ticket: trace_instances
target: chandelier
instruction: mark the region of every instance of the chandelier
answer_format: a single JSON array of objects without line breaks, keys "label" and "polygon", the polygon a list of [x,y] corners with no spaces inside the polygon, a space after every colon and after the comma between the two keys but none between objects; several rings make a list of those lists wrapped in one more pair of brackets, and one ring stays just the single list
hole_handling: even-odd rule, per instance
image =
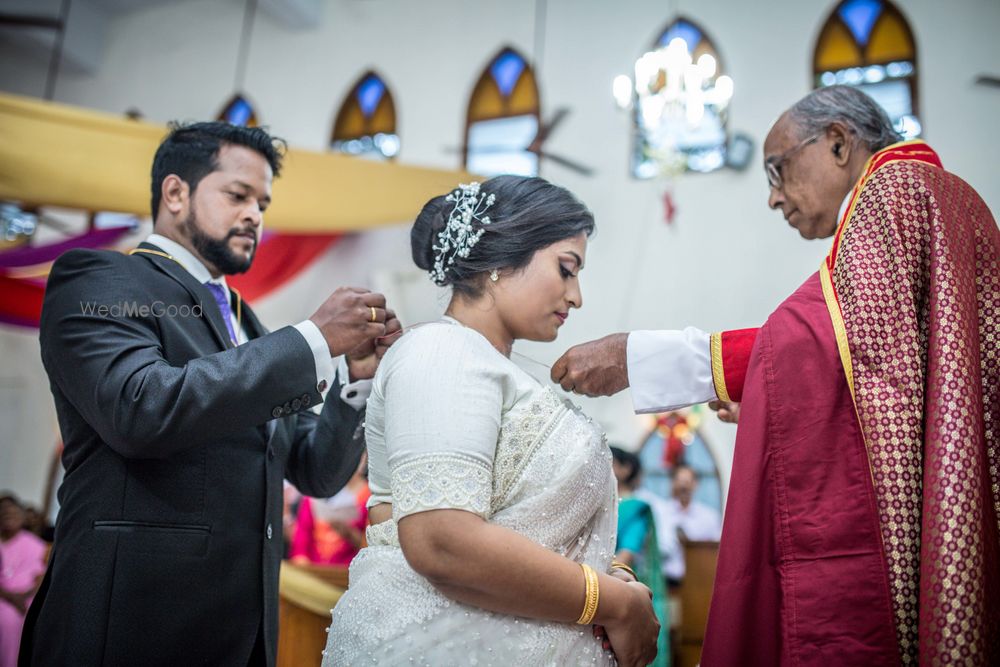
[{"label": "chandelier", "polygon": [[690,47],[683,37],[674,37],[665,46],[643,54],[634,64],[634,76],[620,75],[613,81],[613,95],[619,108],[633,113],[637,129],[637,141],[633,164],[634,175],[639,178],[674,175],[689,170],[703,172],[713,171],[723,166],[726,160],[726,111],[733,95],[734,83],[728,75],[719,75],[717,60],[711,53],[701,53],[695,61]]}]

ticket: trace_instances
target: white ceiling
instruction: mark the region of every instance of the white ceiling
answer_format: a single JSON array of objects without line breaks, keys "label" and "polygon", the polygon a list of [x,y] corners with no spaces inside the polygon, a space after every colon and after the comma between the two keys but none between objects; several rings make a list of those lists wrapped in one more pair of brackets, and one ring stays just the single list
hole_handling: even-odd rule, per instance
[{"label": "white ceiling", "polygon": [[[93,73],[101,66],[108,29],[112,29],[114,20],[124,14],[145,10],[166,4],[175,4],[191,0],[70,0],[69,19],[66,29],[60,68],[78,73]],[[56,30],[28,27],[0,26],[0,39],[5,57],[24,58],[48,63],[55,47]],[[257,0],[260,14],[289,28],[297,30],[309,30],[319,25],[323,0]],[[58,18],[64,0],[0,0],[0,14],[7,15]],[[246,0],[225,0],[234,4],[245,5]]]}]

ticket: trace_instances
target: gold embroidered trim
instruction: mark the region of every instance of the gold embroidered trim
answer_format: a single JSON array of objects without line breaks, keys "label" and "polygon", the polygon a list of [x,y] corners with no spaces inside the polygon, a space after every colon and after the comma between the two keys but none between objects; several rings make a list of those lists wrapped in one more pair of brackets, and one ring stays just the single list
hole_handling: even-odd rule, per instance
[{"label": "gold embroidered trim", "polygon": [[731,401],[725,382],[722,353],[722,334],[719,332],[710,334],[710,343],[711,357],[713,381],[717,396],[721,400],[727,402]]},{"label": "gold embroidered trim", "polygon": [[160,256],[175,262],[183,266],[181,262],[174,257],[168,254],[161,251],[149,250],[150,249],[135,248],[127,254],[132,255],[139,253]]},{"label": "gold embroidered trim", "polygon": [[236,296],[236,315],[237,323],[241,328],[242,312],[242,296],[240,292],[236,289],[232,287],[227,285],[228,289]]},{"label": "gold embroidered trim", "polygon": [[[156,255],[167,259],[173,261],[187,270],[183,263],[174,257],[161,251],[139,248],[135,248],[128,253],[130,256],[138,253]],[[235,294],[237,298],[236,319],[237,331],[242,331],[242,298],[239,292],[233,288],[227,285],[227,288]],[[238,345],[238,341],[232,340],[234,347]]]},{"label": "gold embroidered trim", "polygon": [[830,315],[841,360],[853,402],[855,402],[855,396],[853,370],[846,330],[839,304],[836,297],[829,268],[824,262],[820,269],[820,277],[824,297]]}]

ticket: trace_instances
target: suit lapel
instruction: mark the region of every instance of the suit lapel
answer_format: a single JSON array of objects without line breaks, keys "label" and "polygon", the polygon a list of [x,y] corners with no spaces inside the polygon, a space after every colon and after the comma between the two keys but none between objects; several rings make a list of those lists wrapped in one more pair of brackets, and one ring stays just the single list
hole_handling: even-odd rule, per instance
[{"label": "suit lapel", "polygon": [[[242,325],[248,338],[252,340],[263,336],[269,333],[268,329],[261,323],[253,311],[249,307],[245,301],[240,304],[242,312]],[[234,294],[232,300],[232,307],[236,308],[236,302],[242,298]]]},{"label": "suit lapel", "polygon": [[[230,304],[233,309],[240,308],[242,315],[240,319],[244,332],[249,340],[257,339],[267,334],[268,330],[259,320],[255,314],[234,290],[230,289]],[[258,427],[266,442],[272,443],[280,421],[279,419],[273,419]]]},{"label": "suit lapel", "polygon": [[219,308],[210,292],[193,277],[183,265],[171,258],[160,248],[150,243],[144,242],[139,245],[134,253],[148,260],[158,269],[179,283],[201,307],[202,314],[222,350],[229,349],[233,346],[229,339],[228,331]]}]

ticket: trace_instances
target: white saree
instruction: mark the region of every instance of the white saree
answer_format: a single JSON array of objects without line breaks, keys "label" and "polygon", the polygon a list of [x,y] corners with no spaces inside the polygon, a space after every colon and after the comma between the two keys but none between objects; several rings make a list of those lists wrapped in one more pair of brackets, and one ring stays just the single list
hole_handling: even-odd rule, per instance
[{"label": "white saree", "polygon": [[496,614],[448,599],[408,566],[398,542],[396,523],[409,514],[436,509],[462,509],[515,531],[557,553],[602,572],[607,572],[614,552],[617,506],[610,454],[601,431],[584,416],[499,354],[480,334],[447,318],[406,333],[383,359],[374,381],[366,419],[371,505],[389,501],[393,506],[393,519],[367,529],[368,546],[350,564],[350,588],[336,606],[323,661],[324,667],[347,665],[487,665],[528,667],[538,665],[615,665],[612,653],[603,650],[589,627]]}]

